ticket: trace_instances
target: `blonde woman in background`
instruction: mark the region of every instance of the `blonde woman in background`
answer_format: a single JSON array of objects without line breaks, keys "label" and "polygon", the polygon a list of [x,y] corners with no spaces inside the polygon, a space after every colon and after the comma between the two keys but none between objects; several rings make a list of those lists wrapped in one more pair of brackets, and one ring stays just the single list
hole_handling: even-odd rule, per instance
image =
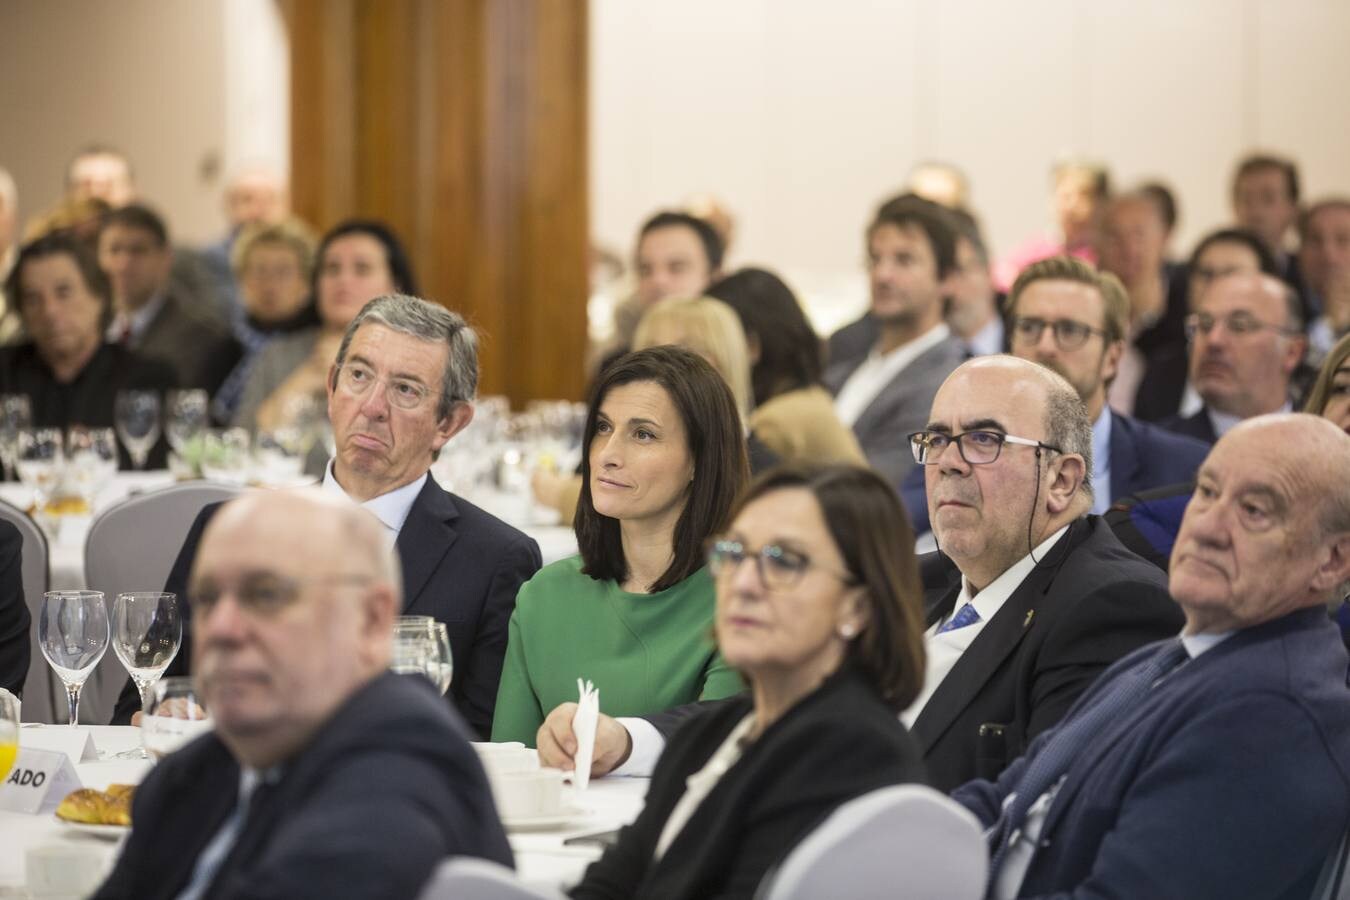
[{"label": "blonde woman in background", "polygon": [[[679,346],[694,352],[710,364],[729,386],[746,433],[751,474],[765,470],[779,461],[779,455],[757,438],[751,426],[754,397],[751,387],[750,358],[745,333],[735,312],[723,302],[709,297],[664,300],[650,308],[642,317],[634,333],[632,346],[634,351],[662,345]],[[569,522],[574,514],[582,482],[578,475],[541,471],[534,474],[532,483],[536,499],[557,511],[564,522]]]}]

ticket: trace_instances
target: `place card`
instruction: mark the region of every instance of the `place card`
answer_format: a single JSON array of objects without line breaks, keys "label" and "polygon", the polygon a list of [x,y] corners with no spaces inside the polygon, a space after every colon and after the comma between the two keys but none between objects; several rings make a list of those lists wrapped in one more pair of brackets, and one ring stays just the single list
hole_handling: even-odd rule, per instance
[{"label": "place card", "polygon": [[20,736],[20,747],[62,753],[68,755],[73,763],[97,761],[98,754],[91,731],[87,728],[64,726],[48,726],[43,728],[21,729]]},{"label": "place card", "polygon": [[71,759],[66,753],[21,746],[11,771],[0,786],[0,810],[29,814],[52,811],[66,795],[82,786]]}]

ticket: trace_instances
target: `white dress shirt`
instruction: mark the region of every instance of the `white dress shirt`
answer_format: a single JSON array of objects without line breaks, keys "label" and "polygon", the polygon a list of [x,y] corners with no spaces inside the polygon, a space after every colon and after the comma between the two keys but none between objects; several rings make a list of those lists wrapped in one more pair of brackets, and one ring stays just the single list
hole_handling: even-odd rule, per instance
[{"label": "white dress shirt", "polygon": [[[1222,412],[1207,406],[1206,411],[1216,437],[1222,437],[1239,423],[1243,421],[1242,417]],[[1288,413],[1293,409],[1288,401],[1275,413]]]},{"label": "white dress shirt", "polygon": [[106,331],[106,341],[120,344],[123,331],[129,331],[128,344],[133,347],[137,345],[144,332],[166,303],[166,294],[160,293],[149,300],[138,310],[133,313],[118,312]]},{"label": "white dress shirt", "polygon": [[950,336],[950,331],[946,323],[939,323],[924,334],[885,354],[880,353],[875,347],[844,383],[835,399],[835,408],[840,420],[850,428],[883,390],[907,367],[918,357]]},{"label": "white dress shirt", "polygon": [[1098,515],[1105,514],[1114,499],[1111,495],[1111,466],[1110,451],[1112,420],[1110,408],[1105,405],[1092,427],[1092,451],[1093,455],[1092,478],[1093,500],[1092,513]]},{"label": "white dress shirt", "polygon": [[[1016,897],[1032,860],[1046,816],[1064,779],[1062,776],[1048,791],[1040,796],[1028,811],[1022,827],[1008,850],[995,885],[991,893],[992,900],[1011,900]],[[1191,661],[1232,635],[1233,631],[1215,634],[1182,635],[1181,640]],[[1002,802],[1005,811],[1016,795],[1014,791]]]},{"label": "white dress shirt", "polygon": [[[416,499],[426,482],[428,476],[425,472],[421,477],[408,484],[359,504],[365,509],[371,512],[385,527],[391,545],[396,541]],[[322,490],[356,503],[333,477],[333,462],[331,458],[326,468],[322,486]]]},{"label": "white dress shirt", "polygon": [[[926,665],[923,690],[915,701],[900,714],[901,722],[910,727],[939,686],[986,625],[1033,570],[1038,560],[1043,560],[1068,529],[1067,524],[1056,531],[1035,548],[1034,552],[1020,559],[978,593],[972,593],[970,583],[963,576],[961,589],[950,614],[932,625],[925,633]],[[944,633],[938,633],[942,626],[967,603],[971,603],[979,615],[979,621]]]},{"label": "white dress shirt", "polygon": [[1002,318],[995,314],[986,325],[968,339],[963,341],[969,353],[973,356],[980,356],[1003,353],[1005,328]]}]

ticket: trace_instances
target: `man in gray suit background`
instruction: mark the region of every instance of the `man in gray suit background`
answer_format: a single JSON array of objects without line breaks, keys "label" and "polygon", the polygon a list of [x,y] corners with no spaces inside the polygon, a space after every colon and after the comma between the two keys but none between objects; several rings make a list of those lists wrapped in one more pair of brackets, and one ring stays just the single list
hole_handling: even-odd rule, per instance
[{"label": "man in gray suit background", "polygon": [[870,314],[879,334],[866,355],[832,359],[824,375],[825,384],[835,395],[836,409],[842,421],[852,427],[870,464],[890,480],[897,490],[915,463],[906,435],[923,428],[934,397],[943,380],[967,357],[963,343],[952,335],[943,318],[944,298],[955,270],[955,234],[941,210],[923,201],[904,196],[882,206],[867,231],[868,268],[871,294]]}]

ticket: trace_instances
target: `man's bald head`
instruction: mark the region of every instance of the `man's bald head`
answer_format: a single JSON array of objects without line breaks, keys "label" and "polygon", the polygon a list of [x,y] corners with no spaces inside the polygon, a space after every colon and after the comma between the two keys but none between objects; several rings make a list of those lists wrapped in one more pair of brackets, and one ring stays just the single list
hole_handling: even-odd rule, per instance
[{"label": "man's bald head", "polygon": [[[926,464],[925,475],[930,517],[938,543],[977,589],[981,589],[1056,530],[1090,510],[1091,428],[1083,402],[1065,379],[1041,365],[1010,356],[998,355],[969,360],[947,378],[935,397],[927,431],[948,439],[975,431],[1004,436],[994,461],[970,464],[955,440]],[[1020,441],[1035,441],[1034,447]]]},{"label": "man's bald head", "polygon": [[193,570],[189,593],[193,609],[194,673],[222,738],[241,761],[252,766],[271,766],[296,754],[345,701],[389,666],[393,620],[400,606],[400,577],[397,559],[381,524],[366,511],[312,488],[301,491],[248,493],[222,507],[206,528]]},{"label": "man's bald head", "polygon": [[1279,414],[1248,419],[1220,439],[1198,472],[1196,491],[1188,505],[1174,549],[1170,569],[1170,591],[1186,611],[1190,632],[1216,632],[1257,625],[1298,609],[1340,600],[1350,574],[1350,455],[1350,436],[1325,419],[1305,414]]}]

